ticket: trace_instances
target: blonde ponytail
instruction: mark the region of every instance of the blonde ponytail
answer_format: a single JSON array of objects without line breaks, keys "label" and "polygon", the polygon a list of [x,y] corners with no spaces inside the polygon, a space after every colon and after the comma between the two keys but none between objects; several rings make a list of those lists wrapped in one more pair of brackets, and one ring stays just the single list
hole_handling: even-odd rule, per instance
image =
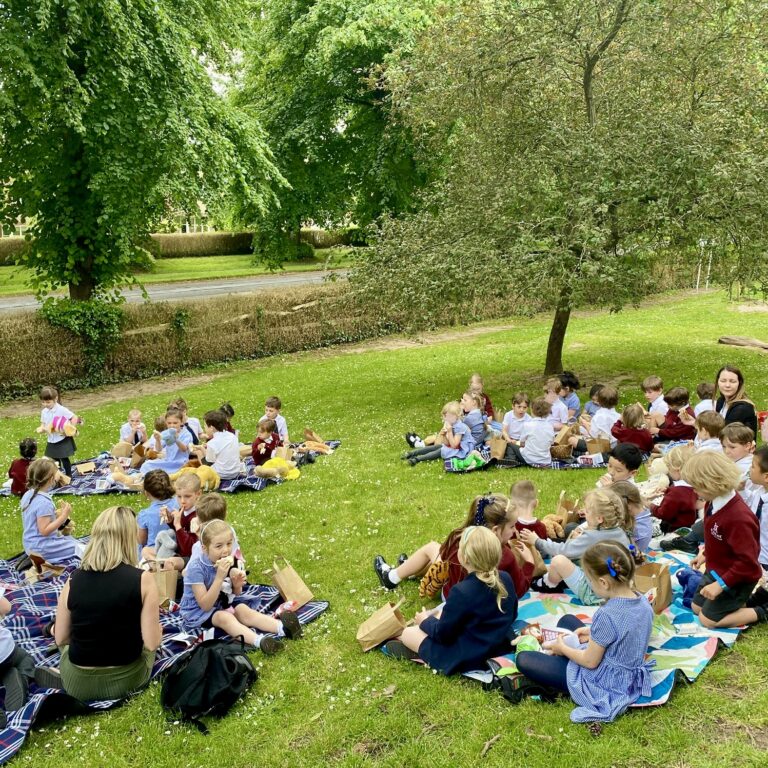
[{"label": "blonde ponytail", "polygon": [[502,555],[500,540],[486,527],[475,526],[469,526],[464,530],[459,547],[460,561],[470,570],[475,573],[476,577],[496,593],[496,600],[499,610],[503,612],[502,607],[502,601],[508,596],[508,592],[500,577],[498,566]]}]

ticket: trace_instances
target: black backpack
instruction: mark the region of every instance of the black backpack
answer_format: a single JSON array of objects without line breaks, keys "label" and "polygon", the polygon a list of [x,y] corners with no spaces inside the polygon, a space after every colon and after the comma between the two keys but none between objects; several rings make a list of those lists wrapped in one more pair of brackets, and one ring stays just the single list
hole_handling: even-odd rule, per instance
[{"label": "black backpack", "polygon": [[239,641],[227,640],[207,640],[195,647],[170,669],[164,680],[161,692],[161,705],[170,710],[184,721],[192,723],[203,733],[208,733],[207,728],[198,718],[207,715],[224,715],[256,680],[259,674],[246,654],[243,639]]}]

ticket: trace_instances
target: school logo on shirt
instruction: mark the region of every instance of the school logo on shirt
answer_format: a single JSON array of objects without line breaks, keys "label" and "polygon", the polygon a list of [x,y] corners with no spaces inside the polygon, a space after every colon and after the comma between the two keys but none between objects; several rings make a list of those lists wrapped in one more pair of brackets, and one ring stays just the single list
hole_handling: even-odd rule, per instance
[{"label": "school logo on shirt", "polygon": [[711,528],[710,533],[713,537],[719,541],[723,541],[723,537],[718,527],[718,523],[716,521]]}]

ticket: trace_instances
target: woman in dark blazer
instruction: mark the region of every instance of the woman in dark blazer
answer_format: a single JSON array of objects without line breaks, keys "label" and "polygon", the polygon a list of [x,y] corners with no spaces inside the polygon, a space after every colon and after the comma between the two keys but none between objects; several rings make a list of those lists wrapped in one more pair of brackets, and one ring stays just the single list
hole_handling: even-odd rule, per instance
[{"label": "woman in dark blazer", "polygon": [[755,406],[746,396],[744,378],[742,373],[738,368],[726,365],[719,370],[716,379],[715,410],[724,417],[726,424],[740,422],[752,429],[756,436],[758,428]]}]

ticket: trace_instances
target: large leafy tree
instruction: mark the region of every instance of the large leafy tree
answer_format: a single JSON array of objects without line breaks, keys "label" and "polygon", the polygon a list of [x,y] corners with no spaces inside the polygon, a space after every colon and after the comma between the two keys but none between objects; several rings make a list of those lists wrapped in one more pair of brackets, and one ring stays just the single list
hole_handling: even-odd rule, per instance
[{"label": "large leafy tree", "polygon": [[129,2],[102,0],[1,0],[0,5],[0,180],[3,185],[0,213],[6,222],[22,215],[32,221],[31,240],[22,261],[34,271],[34,285],[41,293],[65,285],[75,300],[106,293],[127,279],[148,235],[159,219],[175,208],[193,210],[201,200],[214,210],[236,199],[243,212],[264,211],[279,175],[272,163],[261,130],[251,114],[230,105],[223,92],[232,55],[232,31],[245,17],[245,9],[231,0],[161,0]]},{"label": "large leafy tree", "polygon": [[[398,213],[413,208],[415,190],[425,180],[426,168],[416,160],[409,128],[391,120],[390,98],[385,86],[388,66],[409,52],[417,33],[429,26],[436,0],[272,0],[256,3],[251,38],[245,50],[245,76],[239,102],[252,108],[266,132],[279,169],[291,185],[279,191],[279,207],[253,223],[265,233],[289,238],[308,219],[328,226],[351,220],[365,226],[383,211]],[[265,246],[280,252],[279,243],[273,241]]]},{"label": "large leafy tree", "polygon": [[428,151],[449,153],[445,175],[426,192],[421,210],[413,216],[384,224],[380,244],[356,275],[358,287],[390,305],[420,317],[444,316],[440,309],[450,305],[460,317],[462,305],[496,294],[514,306],[550,306],[555,312],[544,369],[548,373],[562,370],[563,343],[571,311],[581,303],[602,304],[614,309],[674,282],[661,275],[685,274],[704,248],[712,255],[716,270],[732,279],[743,268],[753,280],[765,260],[767,206],[764,191],[768,173],[765,71],[766,5],[737,0],[710,0],[686,3],[666,0],[487,0],[464,5],[421,38],[413,57],[390,75],[396,109]]}]

